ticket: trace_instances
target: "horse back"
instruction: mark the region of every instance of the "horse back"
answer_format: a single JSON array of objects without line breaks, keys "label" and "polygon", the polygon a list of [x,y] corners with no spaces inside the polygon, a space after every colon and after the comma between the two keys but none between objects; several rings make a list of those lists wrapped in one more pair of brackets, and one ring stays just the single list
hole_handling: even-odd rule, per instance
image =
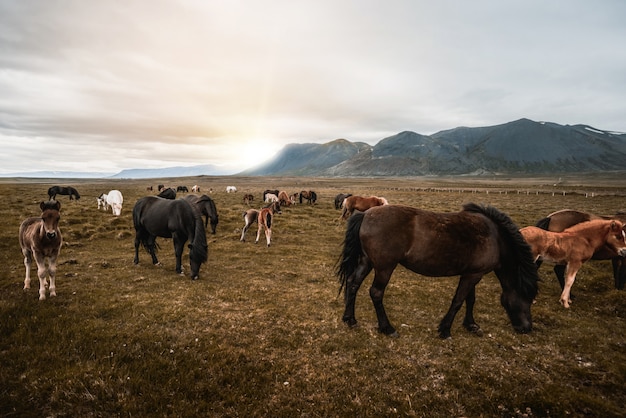
[{"label": "horse back", "polygon": [[496,225],[483,215],[469,212],[449,213],[436,213],[401,205],[386,205],[373,207],[365,212],[360,231],[360,237],[363,250],[376,266],[386,266],[390,268],[398,263],[419,274],[436,277],[457,275],[463,273],[484,273],[492,270],[498,263],[500,255],[500,244]]}]

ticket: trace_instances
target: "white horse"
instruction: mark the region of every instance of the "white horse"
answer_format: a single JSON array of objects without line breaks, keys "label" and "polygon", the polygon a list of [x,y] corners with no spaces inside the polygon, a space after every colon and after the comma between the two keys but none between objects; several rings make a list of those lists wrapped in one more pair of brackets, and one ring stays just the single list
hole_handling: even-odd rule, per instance
[{"label": "white horse", "polygon": [[122,208],[123,200],[123,196],[119,190],[111,190],[108,194],[106,198],[107,204],[111,206],[113,214],[116,216],[120,216]]},{"label": "white horse", "polygon": [[233,192],[237,192],[237,188],[234,186],[227,186],[226,188],[226,192],[229,193]]},{"label": "white horse", "polygon": [[268,203],[279,202],[279,198],[275,194],[269,193],[268,192],[265,196],[265,202]]},{"label": "white horse", "polygon": [[192,188],[192,192],[196,193],[199,192],[200,192],[200,187],[198,185],[194,185]]},{"label": "white horse", "polygon": [[98,197],[97,198],[98,209],[104,209],[106,212],[108,209],[107,198],[107,194],[103,193]]}]

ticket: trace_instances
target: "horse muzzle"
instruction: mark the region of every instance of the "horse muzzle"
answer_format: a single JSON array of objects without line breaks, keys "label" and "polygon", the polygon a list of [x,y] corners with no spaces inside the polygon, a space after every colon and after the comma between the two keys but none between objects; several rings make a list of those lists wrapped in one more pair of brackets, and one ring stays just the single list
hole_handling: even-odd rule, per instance
[{"label": "horse muzzle", "polygon": [[57,235],[55,231],[51,231],[53,232],[46,232],[46,237],[51,240],[56,238]]},{"label": "horse muzzle", "polygon": [[624,257],[626,257],[626,248],[621,248],[618,252],[619,256]]}]

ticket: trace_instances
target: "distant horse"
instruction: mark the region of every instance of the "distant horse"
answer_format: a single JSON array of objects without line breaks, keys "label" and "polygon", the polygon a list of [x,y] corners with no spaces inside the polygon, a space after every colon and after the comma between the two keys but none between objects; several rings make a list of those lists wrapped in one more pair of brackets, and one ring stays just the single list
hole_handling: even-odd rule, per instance
[{"label": "distant horse", "polygon": [[398,336],[395,328],[390,324],[383,305],[384,291],[398,263],[416,273],[434,277],[460,275],[459,283],[450,307],[437,329],[441,338],[448,338],[454,318],[464,301],[467,307],[463,326],[469,331],[482,334],[474,319],[475,287],[484,274],[494,270],[502,286],[501,302],[509,317],[515,330],[522,333],[531,332],[532,322],[530,309],[537,292],[538,274],[530,248],[513,222],[507,215],[490,206],[485,207],[468,202],[459,213],[436,213],[401,205],[388,205],[371,208],[366,212],[355,213],[348,222],[343,249],[337,271],[341,284],[340,290],[345,289],[345,311],[342,319],[350,326],[356,326],[355,309],[356,295],[365,277],[374,269],[375,274],[370,293],[378,320],[378,330],[387,335]]},{"label": "distant horse", "polygon": [[176,191],[179,192],[185,192],[185,193],[189,192],[188,188],[185,186],[178,186]]},{"label": "distant horse", "polygon": [[375,196],[370,196],[366,197],[360,196],[350,196],[345,198],[343,202],[343,209],[341,219],[346,219],[350,217],[355,210],[363,212],[373,207],[379,206],[388,205],[388,201],[384,198]]},{"label": "distant horse", "polygon": [[278,199],[281,206],[290,206],[291,204],[291,199],[289,195],[284,191],[280,191],[278,195]]},{"label": "distant horse", "polygon": [[196,193],[200,192],[200,187],[197,185],[193,185],[191,191],[192,189],[192,192]]},{"label": "distant horse", "polygon": [[[21,223],[19,230],[19,241],[24,258],[24,263],[26,270],[24,284],[24,289],[30,289],[30,274],[33,257],[37,265],[37,273],[39,281],[39,300],[46,300],[47,276],[50,278],[49,287],[50,296],[56,296],[56,286],[55,282],[56,264],[62,243],[62,235],[58,226],[60,215],[61,204],[57,201],[40,202],[41,216],[28,218]],[[48,259],[48,266],[46,269],[46,259]]]},{"label": "distant horse", "polygon": [[617,220],[600,220],[582,222],[566,229],[562,232],[552,232],[533,226],[522,228],[520,231],[531,247],[535,261],[542,260],[566,266],[565,271],[565,281],[560,301],[565,308],[569,308],[571,302],[570,293],[578,271],[582,267],[583,263],[591,259],[595,252],[601,249],[611,251],[613,256],[626,256],[626,235],[623,230],[624,224]]},{"label": "distant horse", "polygon": [[268,194],[272,194],[276,196],[278,196],[280,192],[281,191],[277,190],[278,189],[273,190],[268,189],[264,191],[262,195],[264,196],[262,197],[264,202],[266,201],[266,195]]},{"label": "distant horse", "polygon": [[301,205],[303,202],[303,200],[307,200],[308,205],[309,204],[315,204],[317,199],[317,195],[316,192],[310,190],[308,191],[302,190],[299,195],[299,201]]},{"label": "distant horse", "polygon": [[267,203],[279,202],[279,199],[277,195],[270,193],[266,193],[268,194],[265,194],[264,202]]},{"label": "distant horse", "polygon": [[243,198],[242,200],[244,204],[246,204],[250,205],[254,200],[254,196],[251,194],[244,194]]},{"label": "distant horse", "polygon": [[237,192],[237,188],[234,186],[227,186],[226,188],[226,192],[229,193],[233,192]]},{"label": "distant horse", "polygon": [[181,259],[185,243],[189,240],[189,256],[191,271],[191,280],[198,279],[200,266],[208,259],[208,249],[205,230],[201,217],[186,199],[170,200],[152,196],[146,196],[138,200],[133,209],[133,222],[136,233],[135,242],[135,251],[134,264],[139,264],[139,245],[141,244],[151,255],[153,264],[159,264],[156,254],[158,246],[156,242],[156,237],[173,238],[176,261],[176,272],[180,274],[183,272]]},{"label": "distant horse", "polygon": [[335,206],[335,210],[336,208],[338,210],[343,208],[343,203],[345,199],[353,195],[351,194],[341,193],[336,196],[334,202]]},{"label": "distant horse", "polygon": [[157,196],[166,199],[172,200],[176,199],[176,195],[177,193],[175,189],[173,188],[166,188],[161,191]]},{"label": "distant horse", "polygon": [[[600,216],[589,213],[573,210],[565,209],[550,214],[546,217],[538,221],[535,226],[549,231],[560,232],[576,224],[594,219],[616,219],[626,224],[626,214],[621,213],[611,216]],[[612,260],[615,288],[619,290],[623,290],[626,283],[626,265],[624,257],[616,256],[610,249],[602,248],[592,255],[593,260]],[[565,266],[557,264],[553,268],[562,289],[564,288],[565,278]]]},{"label": "distant horse", "polygon": [[118,190],[111,190],[106,196],[106,202],[112,209],[113,214],[116,216],[120,216],[121,214],[123,199],[122,193]]},{"label": "distant horse", "polygon": [[69,199],[72,200],[74,196],[75,200],[79,200],[80,196],[77,190],[70,186],[63,187],[61,186],[53,186],[48,189],[48,195],[50,200],[55,200],[57,195],[69,195]]},{"label": "distant horse", "polygon": [[148,191],[153,191],[153,186],[147,186],[146,189]]},{"label": "distant horse", "polygon": [[159,184],[158,187],[158,191],[160,192],[166,187],[162,184]]},{"label": "distant horse", "polygon": [[107,195],[108,194],[102,193],[99,197],[95,198],[97,199],[98,209],[103,209],[106,211],[108,210]]},{"label": "distant horse", "polygon": [[216,234],[216,228],[219,220],[218,217],[218,213],[213,199],[206,195],[199,196],[195,195],[188,195],[184,198],[188,201],[198,210],[200,214],[205,216],[205,227],[207,227],[210,218],[212,234]]},{"label": "distant horse", "polygon": [[280,205],[278,202],[274,202],[259,210],[253,209],[249,209],[243,213],[244,223],[240,240],[241,242],[245,242],[245,235],[247,231],[254,222],[258,222],[258,228],[255,243],[258,243],[261,231],[265,227],[265,231],[267,246],[270,246],[271,238],[271,229],[273,218],[273,214],[276,213],[280,214],[282,213]]}]

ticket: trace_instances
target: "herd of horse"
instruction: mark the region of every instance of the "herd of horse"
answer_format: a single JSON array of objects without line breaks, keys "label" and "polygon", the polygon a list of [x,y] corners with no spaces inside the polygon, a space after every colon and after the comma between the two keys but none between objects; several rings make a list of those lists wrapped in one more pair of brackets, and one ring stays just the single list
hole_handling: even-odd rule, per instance
[{"label": "herd of horse", "polygon": [[[538,293],[538,269],[544,261],[554,264],[554,271],[562,289],[560,302],[567,309],[572,302],[571,290],[578,271],[584,263],[591,259],[612,261],[615,287],[623,290],[626,280],[626,214],[603,216],[572,210],[557,211],[537,221],[536,225],[519,228],[508,215],[493,207],[468,203],[458,212],[447,213],[433,212],[403,205],[391,204],[383,197],[339,193],[334,200],[335,209],[342,209],[341,220],[347,220],[343,244],[336,271],[344,297],[343,321],[350,327],[356,326],[355,303],[358,291],[365,278],[374,270],[374,277],[369,292],[376,313],[379,332],[396,337],[398,332],[390,322],[383,304],[385,290],[398,264],[418,274],[431,277],[459,276],[459,282],[448,311],[439,324],[438,333],[441,338],[449,338],[454,317],[465,303],[463,325],[469,332],[483,334],[473,315],[476,293],[475,288],[485,274],[494,271],[502,288],[501,303],[515,331],[525,333],[532,331],[531,307]],[[218,222],[217,208],[212,198],[206,195],[188,195],[181,199],[175,199],[177,190],[159,186],[159,195],[142,197],[134,205],[132,215],[135,232],[134,263],[139,264],[139,246],[143,247],[151,256],[153,264],[158,264],[156,237],[172,238],[176,261],[176,273],[183,274],[182,255],[188,241],[191,278],[198,279],[201,265],[209,259],[206,232],[209,222],[214,235]],[[57,195],[68,195],[71,201],[81,199],[77,190],[71,187],[52,186],[48,191],[48,200],[40,203],[41,216],[26,218],[19,227],[19,240],[26,268],[24,289],[29,289],[32,260],[36,262],[39,281],[39,299],[44,300],[48,289],[50,296],[56,296],[56,263],[63,240],[59,225],[61,203],[55,199]],[[243,212],[244,224],[239,241],[245,242],[246,231],[256,222],[258,226],[255,244],[264,230],[267,246],[270,246],[274,215],[282,213],[281,207],[305,201],[312,205],[317,202],[317,194],[311,190],[290,194],[280,190],[263,191],[264,206],[259,209],[248,209]],[[111,207],[117,217],[121,213],[123,198],[117,189],[97,197],[98,209]],[[254,196],[246,193],[243,203],[252,204]]]}]

